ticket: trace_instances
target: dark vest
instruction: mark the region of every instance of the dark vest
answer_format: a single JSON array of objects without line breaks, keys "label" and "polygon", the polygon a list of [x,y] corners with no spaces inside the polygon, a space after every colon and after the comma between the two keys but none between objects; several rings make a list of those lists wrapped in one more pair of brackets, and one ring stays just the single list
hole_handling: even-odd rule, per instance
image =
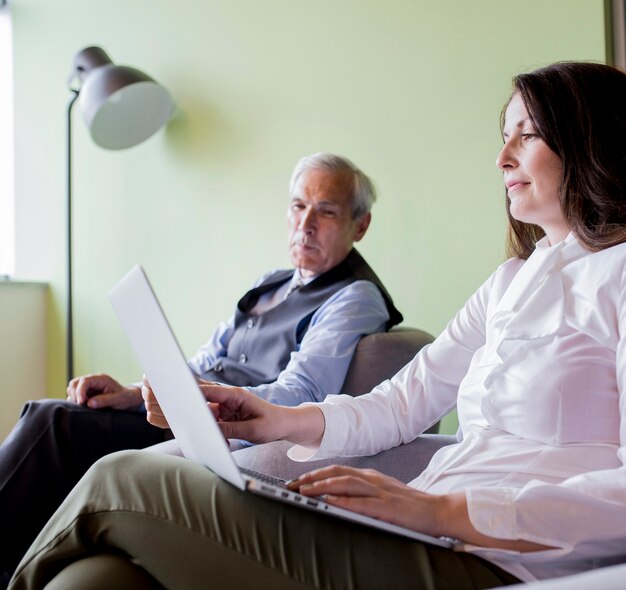
[{"label": "dark vest", "polygon": [[227,356],[221,358],[211,370],[204,374],[202,378],[241,386],[252,386],[275,381],[278,375],[288,364],[291,352],[296,351],[308,328],[312,317],[322,304],[338,291],[357,280],[367,280],[375,284],[383,296],[390,318],[387,324],[387,329],[401,322],[403,318],[382,283],[367,263],[356,250],[352,249],[344,261],[294,292],[275,307],[257,316],[249,314],[261,295],[277,289],[292,278],[294,269],[274,272],[259,286],[247,292],[239,302],[235,314],[235,329],[228,346]]}]

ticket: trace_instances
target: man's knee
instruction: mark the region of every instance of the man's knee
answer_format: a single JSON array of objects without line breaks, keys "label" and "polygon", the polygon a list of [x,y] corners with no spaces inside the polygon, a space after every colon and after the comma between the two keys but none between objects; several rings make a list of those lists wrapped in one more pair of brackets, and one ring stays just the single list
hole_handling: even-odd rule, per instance
[{"label": "man's knee", "polygon": [[87,425],[84,419],[89,414],[97,412],[66,400],[54,399],[41,399],[27,402],[23,407],[18,425],[23,432],[22,436],[35,437],[39,438],[47,432],[59,441],[68,437],[73,437],[80,433],[83,424]]},{"label": "man's knee", "polygon": [[23,407],[18,421],[3,443],[3,450],[12,446],[25,444],[29,449],[46,433],[50,431],[54,424],[64,423],[64,417],[70,410],[70,404],[64,400],[50,399],[32,400],[25,403]]},{"label": "man's knee", "polygon": [[66,411],[74,404],[66,400],[47,398],[46,399],[30,400],[25,403],[20,414],[20,418],[31,418],[35,416],[52,416],[56,413]]}]

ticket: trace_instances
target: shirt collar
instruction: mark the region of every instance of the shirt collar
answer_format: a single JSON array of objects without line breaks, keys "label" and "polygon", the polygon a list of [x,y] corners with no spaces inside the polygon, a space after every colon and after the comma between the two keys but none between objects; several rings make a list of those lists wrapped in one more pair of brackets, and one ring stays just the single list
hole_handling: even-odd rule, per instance
[{"label": "shirt collar", "polygon": [[293,276],[291,280],[291,284],[297,284],[306,285],[316,279],[320,275],[315,275],[311,277],[302,277],[301,273],[299,268],[296,268],[294,272]]},{"label": "shirt collar", "polygon": [[563,245],[568,244],[576,240],[574,233],[570,231],[563,241],[554,244],[550,244],[546,235],[538,241],[535,245],[537,249],[545,250],[554,247],[559,247],[559,248]]}]

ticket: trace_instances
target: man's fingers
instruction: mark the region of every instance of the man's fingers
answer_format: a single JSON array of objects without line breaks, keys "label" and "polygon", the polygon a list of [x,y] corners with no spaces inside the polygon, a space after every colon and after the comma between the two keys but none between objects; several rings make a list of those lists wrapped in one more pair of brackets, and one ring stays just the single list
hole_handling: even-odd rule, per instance
[{"label": "man's fingers", "polygon": [[108,393],[102,393],[96,396],[88,398],[87,406],[95,409],[110,408],[122,410],[127,409],[134,408],[141,404],[141,397],[137,388],[128,388]]},{"label": "man's fingers", "polygon": [[114,393],[104,393],[94,397],[88,398],[86,404],[89,407],[95,409],[100,409],[109,407],[114,408],[123,406],[126,399],[124,392],[116,392]]},{"label": "man's fingers", "polygon": [[82,405],[86,404],[89,398],[90,382],[90,376],[84,376],[72,379],[68,387],[68,398],[77,403]]},{"label": "man's fingers", "polygon": [[111,393],[123,388],[119,383],[107,374],[91,374],[73,378],[68,384],[67,393],[68,399],[79,404],[87,404],[89,399],[97,395],[104,393]]}]

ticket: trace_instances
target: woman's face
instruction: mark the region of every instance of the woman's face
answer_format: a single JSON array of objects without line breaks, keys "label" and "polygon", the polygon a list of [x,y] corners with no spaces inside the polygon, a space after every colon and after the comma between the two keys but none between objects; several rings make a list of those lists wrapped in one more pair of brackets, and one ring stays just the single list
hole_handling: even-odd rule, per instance
[{"label": "woman's face", "polygon": [[504,144],[498,156],[496,163],[503,173],[511,214],[516,220],[540,226],[545,232],[551,245],[557,243],[566,237],[570,230],[562,214],[559,198],[559,191],[562,181],[563,167],[560,159],[537,134],[520,94],[516,93],[512,98],[506,110],[503,134]]}]

